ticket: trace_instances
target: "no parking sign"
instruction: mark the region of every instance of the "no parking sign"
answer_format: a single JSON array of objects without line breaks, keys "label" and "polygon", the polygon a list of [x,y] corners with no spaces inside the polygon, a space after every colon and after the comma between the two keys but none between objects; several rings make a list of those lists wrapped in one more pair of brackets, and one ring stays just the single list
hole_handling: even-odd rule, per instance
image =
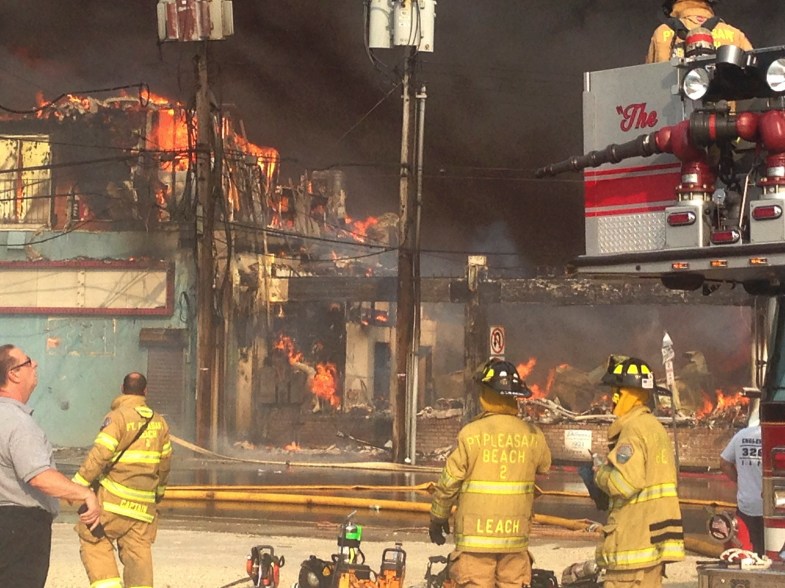
[{"label": "no parking sign", "polygon": [[503,357],[505,353],[506,340],[505,337],[505,330],[503,326],[496,325],[490,327],[489,342],[490,356],[495,357]]}]

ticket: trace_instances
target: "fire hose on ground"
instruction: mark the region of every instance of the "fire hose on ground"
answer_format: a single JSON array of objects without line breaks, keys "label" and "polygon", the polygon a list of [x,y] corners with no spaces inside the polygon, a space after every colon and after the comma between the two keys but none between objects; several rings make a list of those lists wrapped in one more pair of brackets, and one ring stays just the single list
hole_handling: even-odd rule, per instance
[{"label": "fire hose on ground", "polygon": [[[430,482],[422,484],[403,486],[346,485],[267,485],[239,486],[205,485],[168,486],[165,501],[168,505],[178,502],[219,502],[253,504],[272,504],[313,507],[318,506],[358,509],[383,510],[427,514],[430,510],[430,504],[423,502],[301,493],[295,494],[291,492],[348,491],[404,492],[429,494],[434,484]],[[381,462],[347,463],[284,462],[268,460],[257,460],[224,456],[199,447],[173,436],[174,442],[188,449],[223,460],[266,465],[345,469],[359,469],[396,472],[409,471],[439,473],[441,468]],[[588,519],[572,519],[535,513],[532,520],[536,524],[557,527],[575,531],[598,532],[603,525]],[[687,536],[684,543],[688,550],[703,556],[717,558],[723,550],[722,546],[702,539]],[[734,509],[736,505],[732,503],[692,499],[680,499],[680,503],[686,505]],[[587,499],[589,493],[543,490],[537,487],[535,495]]]}]

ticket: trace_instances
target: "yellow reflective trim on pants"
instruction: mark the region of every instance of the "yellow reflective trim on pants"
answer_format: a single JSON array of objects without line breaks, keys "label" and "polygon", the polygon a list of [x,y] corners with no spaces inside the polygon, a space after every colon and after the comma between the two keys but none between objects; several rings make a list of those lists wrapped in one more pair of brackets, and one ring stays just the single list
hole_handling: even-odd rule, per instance
[{"label": "yellow reflective trim on pants", "polygon": [[127,450],[118,461],[120,463],[136,463],[155,464],[159,464],[161,460],[161,452],[157,451],[133,450]]},{"label": "yellow reflective trim on pants", "polygon": [[98,580],[90,584],[90,588],[123,588],[123,586],[120,577],[110,578],[106,579]]},{"label": "yellow reflective trim on pants", "polygon": [[535,482],[514,482],[484,481],[471,480],[465,482],[462,487],[462,492],[498,495],[513,495],[532,494],[534,491]]},{"label": "yellow reflective trim on pants", "polygon": [[484,536],[462,535],[456,535],[455,540],[456,549],[467,551],[472,551],[472,548],[479,548],[490,551],[497,549],[523,549],[527,547],[529,542],[527,537],[498,537]]},{"label": "yellow reflective trim on pants", "polygon": [[153,491],[133,489],[115,482],[108,478],[101,479],[101,485],[112,494],[121,498],[133,501],[148,503],[155,503],[155,492]]},{"label": "yellow reflective trim on pants", "polygon": [[154,515],[144,513],[134,509],[125,507],[114,503],[104,502],[102,506],[105,511],[148,523],[152,523],[154,520]]},{"label": "yellow reflective trim on pants", "polygon": [[104,432],[100,432],[97,436],[94,443],[101,446],[105,447],[111,451],[114,452],[117,448],[119,444],[119,440],[118,440]]}]

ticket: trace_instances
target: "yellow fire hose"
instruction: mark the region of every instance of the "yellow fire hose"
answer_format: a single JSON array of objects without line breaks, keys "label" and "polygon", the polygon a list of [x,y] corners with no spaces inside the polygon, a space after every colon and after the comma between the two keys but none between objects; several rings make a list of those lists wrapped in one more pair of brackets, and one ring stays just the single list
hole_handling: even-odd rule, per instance
[{"label": "yellow fire hose", "polygon": [[[317,506],[339,507],[349,509],[391,510],[401,512],[426,513],[430,512],[430,503],[420,502],[313,494],[295,494],[291,492],[348,491],[403,492],[430,493],[434,484],[430,482],[422,484],[403,486],[347,485],[298,485],[282,486],[262,485],[226,486],[204,485],[168,486],[164,504],[175,507],[177,502],[201,502],[247,504],[274,504],[312,507]],[[377,462],[351,463],[331,463],[285,462],[236,458],[217,454],[172,436],[175,443],[198,453],[225,460],[268,465],[346,469],[365,469],[387,471],[410,471],[439,473],[441,468]],[[578,531],[597,531],[602,525],[587,519],[571,519],[534,513],[533,518],[534,523]],[[688,550],[704,556],[717,558],[722,551],[722,546],[698,538],[685,537],[685,545]],[[733,503],[692,499],[680,499],[681,504],[708,506],[718,508],[736,508]],[[542,490],[537,486],[537,495],[577,498],[589,498],[588,493]]]}]

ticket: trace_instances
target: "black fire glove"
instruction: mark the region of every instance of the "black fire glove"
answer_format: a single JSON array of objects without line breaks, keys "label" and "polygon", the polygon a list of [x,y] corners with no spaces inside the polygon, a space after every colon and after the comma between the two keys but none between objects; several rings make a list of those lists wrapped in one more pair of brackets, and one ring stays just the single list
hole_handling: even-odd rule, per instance
[{"label": "black fire glove", "polygon": [[445,543],[446,539],[445,535],[450,533],[449,520],[432,517],[431,518],[429,529],[429,535],[431,542],[437,545],[442,545]]}]

